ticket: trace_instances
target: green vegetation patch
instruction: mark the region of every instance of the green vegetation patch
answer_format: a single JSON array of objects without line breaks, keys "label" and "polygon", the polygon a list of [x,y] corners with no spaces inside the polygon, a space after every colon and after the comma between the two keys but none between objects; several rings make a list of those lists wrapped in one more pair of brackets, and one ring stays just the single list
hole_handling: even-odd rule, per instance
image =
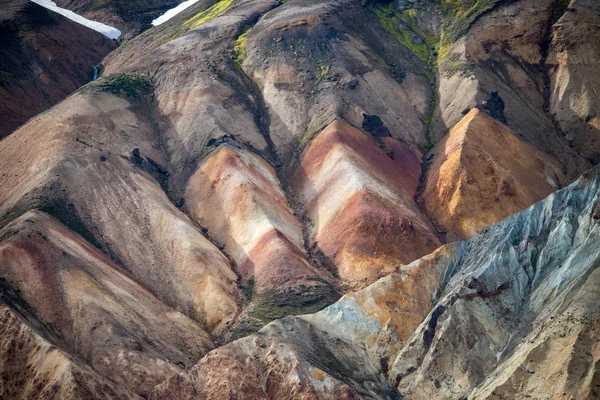
[{"label": "green vegetation patch", "polygon": [[247,317],[231,330],[230,342],[255,333],[261,329],[262,327],[266,325],[266,322],[255,318]]},{"label": "green vegetation patch", "polygon": [[454,54],[440,64],[439,71],[447,77],[456,75],[460,75],[464,77],[468,77],[472,75],[475,67],[474,65],[461,60],[460,55]]},{"label": "green vegetation patch", "polygon": [[207,9],[203,11],[198,13],[184,22],[184,24],[188,29],[192,29],[213,19],[222,15],[234,4],[235,0],[221,0],[215,4]]},{"label": "green vegetation patch", "polygon": [[236,67],[241,69],[243,62],[247,56],[247,37],[250,32],[253,28],[249,28],[241,35],[237,38],[234,47],[234,64]]},{"label": "green vegetation patch", "polygon": [[315,61],[315,65],[317,69],[317,78],[318,82],[331,81],[335,80],[335,78],[333,74],[332,73],[332,69],[331,64],[324,63],[320,61]]},{"label": "green vegetation patch", "polygon": [[253,300],[248,312],[249,316],[265,322],[269,322],[273,320],[282,318],[286,316],[317,312],[338,299],[339,295],[336,290],[323,280],[323,284],[312,288],[306,288],[306,290],[283,293],[276,291],[257,293],[253,294]]},{"label": "green vegetation patch", "polygon": [[442,45],[446,45],[451,44],[466,33],[479,16],[492,9],[503,0],[442,0],[441,3],[442,14],[444,18],[443,34],[441,39]]},{"label": "green vegetation patch", "polygon": [[141,97],[147,95],[152,89],[152,85],[147,77],[143,75],[130,73],[120,73],[116,74],[112,74],[107,77],[91,82],[79,89],[79,93],[91,93],[106,92],[125,97],[131,100],[136,100]]},{"label": "green vegetation patch", "polygon": [[241,286],[241,290],[247,300],[251,301],[254,291],[255,282],[255,278],[251,277],[246,283]]},{"label": "green vegetation patch", "polygon": [[[387,30],[392,36],[424,62],[429,64],[430,56],[430,46],[427,39],[435,43],[435,38],[429,38],[411,26],[409,21],[414,17],[414,11],[407,10],[403,14],[399,14],[393,11],[393,2],[390,6],[383,8],[378,8],[377,13],[381,26]],[[416,43],[411,39],[416,35],[421,39]]]}]

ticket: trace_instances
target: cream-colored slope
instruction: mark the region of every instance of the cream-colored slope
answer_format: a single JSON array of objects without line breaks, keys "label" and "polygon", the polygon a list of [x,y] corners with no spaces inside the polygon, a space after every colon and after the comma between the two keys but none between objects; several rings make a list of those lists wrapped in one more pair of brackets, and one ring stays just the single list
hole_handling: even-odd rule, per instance
[{"label": "cream-colored slope", "polygon": [[363,287],[390,272],[398,265],[408,263],[434,250],[441,242],[432,226],[413,201],[418,186],[421,170],[418,155],[406,145],[392,138],[384,138],[382,144],[391,155],[377,145],[373,139],[344,122],[334,122],[319,134],[310,144],[293,176],[291,186],[304,208],[310,227],[310,238],[314,246],[319,248],[332,259],[345,283],[353,287]]},{"label": "cream-colored slope", "polygon": [[87,366],[53,345],[41,336],[11,308],[3,303],[0,307],[0,374],[2,378],[0,386],[0,398],[8,400],[27,400],[32,399],[47,400],[54,399],[58,400],[113,399],[142,399],[133,393],[116,385],[108,379],[102,377]]},{"label": "cream-colored slope", "polygon": [[564,182],[564,177],[557,163],[535,148],[519,139],[504,125],[494,120],[478,109],[474,109],[461,120],[435,148],[435,155],[428,171],[426,187],[423,196],[428,214],[449,230],[464,238],[470,238],[486,227],[495,223],[521,210],[542,199],[555,190]]},{"label": "cream-colored slope", "polygon": [[234,259],[244,280],[255,278],[253,302],[266,303],[272,308],[295,306],[300,311],[304,303],[312,304],[311,310],[318,309],[336,298],[332,285],[335,281],[327,271],[312,267],[305,252],[301,226],[293,213],[272,167],[257,155],[233,145],[222,145],[204,160],[200,167],[190,179],[186,196],[186,204],[191,216],[208,230],[210,237],[224,246],[224,251]]},{"label": "cream-colored slope", "polygon": [[[143,93],[138,94],[141,101],[90,90],[71,97],[56,107],[34,119],[0,143],[0,216],[3,225],[32,207],[44,209],[68,225],[83,229],[114,260],[149,288],[161,299],[204,325],[209,332],[218,333],[238,312],[239,293],[236,282],[237,278],[225,256],[207,240],[189,218],[175,207],[160,185],[168,175],[164,170],[167,166],[143,101]],[[132,153],[137,147],[140,155],[136,158]]]},{"label": "cream-colored slope", "polygon": [[69,351],[79,356],[101,375],[122,386],[138,393],[147,393],[152,387],[180,371],[181,366],[194,362],[213,347],[212,339],[197,323],[168,307],[102,255],[91,245],[44,213],[33,211],[27,213],[0,231],[0,277],[18,293],[7,301],[17,304],[27,304],[26,310],[34,315],[48,329],[55,334]]}]

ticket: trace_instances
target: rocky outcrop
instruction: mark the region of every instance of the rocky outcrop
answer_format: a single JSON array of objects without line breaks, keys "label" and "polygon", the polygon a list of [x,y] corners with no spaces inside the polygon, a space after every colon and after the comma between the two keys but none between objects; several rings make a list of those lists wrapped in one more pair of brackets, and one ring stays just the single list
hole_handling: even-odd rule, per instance
[{"label": "rocky outcrop", "polygon": [[[470,241],[461,243],[455,248],[452,272],[433,311],[415,332],[410,342],[398,355],[390,370],[390,378],[401,377],[397,387],[400,393],[419,398],[430,396],[450,397],[467,395],[471,398],[484,398],[488,396],[525,398],[543,396],[593,397],[598,388],[598,352],[593,343],[598,322],[598,306],[593,293],[598,284],[598,209],[600,177],[597,168],[567,188],[490,228]],[[570,342],[580,345],[575,352],[555,352],[561,345]],[[547,380],[561,370],[568,374],[557,381]],[[579,356],[581,347],[588,355],[586,359]],[[515,388],[515,382],[532,384]]]},{"label": "rocky outcrop", "polygon": [[551,103],[547,73],[553,62],[548,53],[551,27],[562,10],[553,0],[521,0],[504,4],[498,3],[493,9],[477,18],[469,27],[468,31],[455,42],[440,49],[439,64],[439,105],[436,110],[432,124],[432,133],[439,141],[471,108],[482,107],[494,91],[504,102],[504,120],[513,133],[531,143],[558,161],[569,181],[573,180],[590,167],[589,162],[578,153],[582,150],[572,148],[561,130],[556,127],[553,118],[553,111],[547,107]]},{"label": "rocky outcrop", "polygon": [[426,186],[423,195],[426,210],[440,224],[463,238],[470,238],[486,227],[497,222],[542,199],[560,187],[565,180],[558,163],[530,145],[520,140],[505,126],[487,116],[484,112],[474,109],[463,118],[433,150],[435,154],[428,171]]},{"label": "rocky outcrop", "polygon": [[[222,398],[244,398],[245,393],[256,393],[258,398],[269,398],[284,393],[287,398],[321,397],[326,398],[355,398],[359,396],[379,398],[524,398],[540,396],[586,398],[596,398],[600,385],[598,335],[599,312],[596,293],[599,284],[597,243],[599,239],[598,209],[600,197],[600,170],[596,169],[565,189],[490,228],[471,240],[443,247],[434,253],[406,266],[357,293],[347,295],[335,304],[316,314],[283,319],[267,326],[256,334],[213,351],[192,368],[156,388],[150,398],[195,396]],[[238,375],[249,362],[252,366],[248,375]],[[226,365],[235,373],[225,377],[221,374]]]},{"label": "rocky outcrop", "polygon": [[92,67],[101,61],[103,57],[116,47],[112,41],[101,35],[29,1],[17,1],[3,2],[0,17],[0,139],[10,134],[29,119],[58,102],[91,79]]}]

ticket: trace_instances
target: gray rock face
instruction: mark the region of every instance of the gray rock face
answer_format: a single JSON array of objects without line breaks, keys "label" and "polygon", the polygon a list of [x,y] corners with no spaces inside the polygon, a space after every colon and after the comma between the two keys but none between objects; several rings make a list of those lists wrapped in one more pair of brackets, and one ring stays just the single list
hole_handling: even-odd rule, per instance
[{"label": "gray rock face", "polygon": [[[447,284],[442,283],[440,299],[434,309],[412,336],[408,344],[398,355],[390,371],[390,381],[400,376],[398,391],[416,398],[456,396],[467,395],[471,398],[487,398],[498,387],[514,386],[506,398],[517,394],[518,385],[511,383],[518,369],[525,369],[529,379],[516,379],[524,382],[533,381],[519,389],[518,396],[558,396],[566,393],[577,398],[585,398],[598,389],[598,365],[592,361],[578,379],[569,370],[564,383],[551,381],[542,386],[534,379],[545,380],[552,374],[545,362],[557,356],[549,350],[557,332],[563,330],[562,338],[572,335],[578,340],[582,330],[593,329],[597,338],[598,313],[600,309],[593,290],[599,286],[597,269],[600,258],[600,232],[598,203],[600,179],[596,168],[565,189],[490,228],[471,240],[460,243],[455,249],[453,259],[447,266]],[[552,361],[556,370],[568,367],[560,364],[576,362],[576,355]],[[587,350],[596,362],[598,358],[597,346],[590,343]],[[526,356],[532,349],[541,346],[538,357]],[[515,365],[515,359],[526,357],[526,365]]]}]

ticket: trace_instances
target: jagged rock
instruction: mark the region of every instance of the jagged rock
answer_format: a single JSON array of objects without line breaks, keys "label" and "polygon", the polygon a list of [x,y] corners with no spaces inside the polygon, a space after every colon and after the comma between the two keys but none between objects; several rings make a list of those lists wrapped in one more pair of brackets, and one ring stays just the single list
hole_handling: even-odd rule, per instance
[{"label": "jagged rock", "polygon": [[391,136],[389,130],[383,123],[380,117],[376,115],[363,114],[363,118],[362,127],[365,131],[377,137],[387,137]]},{"label": "jagged rock", "polygon": [[573,0],[566,11],[552,27],[550,46],[547,62],[550,73],[550,79],[548,91],[549,99],[549,110],[572,145],[582,154],[596,163],[600,162],[600,119],[598,115],[600,100],[593,94],[600,90],[600,79],[597,73],[600,62],[598,55],[600,51],[600,8],[597,2],[592,0]]},{"label": "jagged rock", "polygon": [[504,124],[506,124],[506,119],[504,113],[505,103],[499,95],[497,91],[493,91],[495,92],[491,92],[486,100],[483,104],[483,108],[489,112],[491,117],[499,121]]},{"label": "jagged rock", "polygon": [[140,155],[140,151],[139,148],[136,148],[132,150],[131,155],[132,153],[133,162],[138,165],[140,165],[142,164],[144,160],[143,159]]}]

